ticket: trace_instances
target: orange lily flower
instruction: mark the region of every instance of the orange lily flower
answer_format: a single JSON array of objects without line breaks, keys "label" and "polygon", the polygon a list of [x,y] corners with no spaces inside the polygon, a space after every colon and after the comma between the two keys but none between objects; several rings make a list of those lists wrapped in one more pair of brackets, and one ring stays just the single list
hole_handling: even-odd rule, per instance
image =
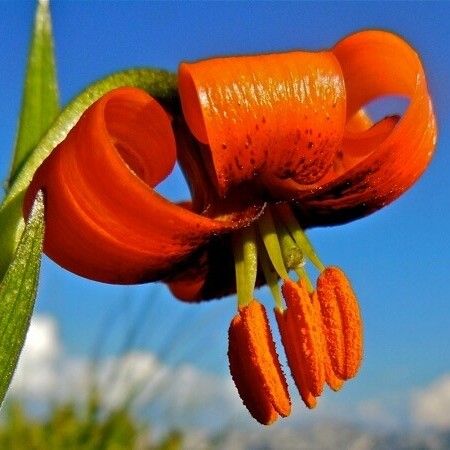
[{"label": "orange lily flower", "polygon": [[[26,195],[24,210],[26,215],[38,190],[43,190],[46,202],[46,226],[44,250],[56,262],[75,273],[102,282],[126,284],[163,280],[180,300],[195,302],[237,292],[238,311],[229,328],[229,365],[241,398],[255,419],[266,424],[290,413],[290,399],[264,309],[253,297],[254,286],[267,283],[275,297],[275,314],[292,375],[306,405],[314,408],[326,382],[334,390],[340,389],[344,381],[357,375],[363,353],[362,323],[358,303],[345,275],[339,268],[323,266],[303,230],[309,227],[340,224],[366,216],[395,200],[419,178],[431,159],[436,141],[436,124],[421,61],[413,49],[399,37],[383,31],[364,31],[345,38],[327,52],[299,52],[223,58],[181,64],[179,71],[179,92],[182,111],[165,108],[143,91],[126,87],[111,91],[87,109],[76,126],[38,169]],[[155,192],[154,187],[169,175],[177,160],[185,172],[193,200],[176,205]],[[402,95],[410,100],[404,116],[390,116],[374,124],[362,108],[370,101],[384,95]],[[316,291],[303,266],[309,260],[319,271]],[[295,271],[300,279],[293,282],[289,271]]]}]

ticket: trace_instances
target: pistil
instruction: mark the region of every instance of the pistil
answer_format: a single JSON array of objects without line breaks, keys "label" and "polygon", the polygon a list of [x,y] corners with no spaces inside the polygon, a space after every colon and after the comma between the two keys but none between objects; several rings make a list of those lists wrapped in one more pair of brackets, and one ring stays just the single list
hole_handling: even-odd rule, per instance
[{"label": "pistil", "polygon": [[279,220],[276,223],[276,229],[285,265],[288,270],[296,270],[301,267],[304,267],[306,263],[306,259],[303,252],[293,239],[289,232],[283,224]]},{"label": "pistil", "polygon": [[291,209],[288,204],[279,204],[274,206],[278,217],[280,218],[288,229],[292,237],[296,243],[304,252],[318,270],[323,271],[325,267],[318,257],[309,239],[303,231]]}]

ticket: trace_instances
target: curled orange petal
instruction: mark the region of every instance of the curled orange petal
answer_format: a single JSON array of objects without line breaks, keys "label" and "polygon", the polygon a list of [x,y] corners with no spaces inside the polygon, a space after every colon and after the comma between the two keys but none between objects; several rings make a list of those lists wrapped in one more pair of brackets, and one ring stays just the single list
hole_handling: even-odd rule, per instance
[{"label": "curled orange petal", "polygon": [[181,65],[179,72],[179,85],[181,101],[186,120],[192,132],[199,141],[210,146],[205,148],[205,156],[210,162],[210,171],[220,193],[225,194],[231,186],[260,176],[265,184],[270,184],[272,178],[291,178],[300,183],[312,183],[318,180],[325,174],[342,140],[345,120],[345,89],[340,67],[332,52],[291,52],[277,54],[218,58]]},{"label": "curled orange petal", "polygon": [[111,283],[136,283],[158,279],[173,271],[177,263],[203,244],[214,234],[238,226],[234,220],[212,220],[170,202],[155,192],[153,187],[169,174],[175,162],[176,146],[169,116],[155,100],[143,91],[133,88],[119,88],[108,93],[88,108],[64,141],[56,148],[37,171],[27,192],[24,209],[28,212],[38,189],[44,190],[46,205],[45,253],[63,267],[88,278]]},{"label": "curled orange petal", "polygon": [[280,416],[285,417],[289,415],[291,407],[286,381],[282,371],[275,348],[264,307],[256,301],[252,301],[246,306],[240,308],[238,313],[232,320],[229,330],[229,348],[228,352],[231,374],[243,402],[251,414],[258,422],[267,425],[275,421]]},{"label": "curled orange petal", "polygon": [[[345,38],[332,49],[342,68],[346,88],[348,125],[343,140],[343,151],[337,153],[332,170],[318,183],[309,186],[289,185],[278,186],[279,190],[291,190],[291,195],[299,199],[298,212],[304,226],[329,225],[347,222],[367,215],[385,206],[397,198],[414,184],[428,166],[434,152],[437,136],[436,122],[424,71],[419,56],[403,39],[391,33],[380,31],[364,31]],[[387,118],[371,127],[370,122],[357,116],[365,104],[377,98],[391,95],[398,95],[409,99],[409,104],[403,116]],[[355,128],[355,121],[360,123]]]},{"label": "curled orange petal", "polygon": [[320,275],[317,282],[317,292],[320,305],[323,327],[327,344],[328,352],[333,370],[338,377],[344,380],[354,377],[358,371],[363,357],[363,328],[361,315],[357,299],[345,274],[338,267],[327,267]]}]

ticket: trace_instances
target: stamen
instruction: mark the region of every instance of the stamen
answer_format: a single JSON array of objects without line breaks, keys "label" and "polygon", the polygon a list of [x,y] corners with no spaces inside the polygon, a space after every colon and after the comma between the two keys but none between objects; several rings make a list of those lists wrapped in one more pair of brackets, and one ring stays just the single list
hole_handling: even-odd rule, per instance
[{"label": "stamen", "polygon": [[238,307],[243,307],[252,302],[257,273],[257,254],[256,235],[254,227],[251,226],[233,234],[232,239],[235,264],[236,283]]},{"label": "stamen", "polygon": [[[301,228],[288,205],[276,205],[276,222],[269,207],[254,225],[234,234],[232,238],[235,260],[238,307],[239,311],[232,321],[229,331],[229,351],[230,369],[241,398],[254,418],[264,424],[272,423],[279,415],[286,416],[290,411],[290,401],[284,376],[276,352],[264,307],[253,299],[258,260],[275,301],[275,314],[291,373],[304,403],[309,408],[315,407],[326,382],[334,392],[342,388],[344,381],[356,375],[362,358],[362,325],[357,300],[346,277],[340,269],[333,267],[325,267],[318,258],[309,240]],[[321,273],[318,278],[316,292],[305,268],[305,255]],[[298,284],[289,279],[288,270],[294,270],[299,277]],[[285,309],[279,287],[279,277],[283,282],[281,290],[286,304]]]},{"label": "stamen", "polygon": [[362,320],[357,299],[349,282],[342,270],[336,267],[327,267],[319,276],[317,284],[318,297],[320,304],[324,330],[328,351],[334,372],[339,378],[346,380],[355,376],[359,369],[363,354],[363,333]]},{"label": "stamen", "polygon": [[292,236],[297,245],[303,250],[306,255],[321,273],[325,268],[325,267],[318,257],[310,241],[295,217],[289,205],[285,204],[279,204],[274,206],[277,212],[277,216],[280,217]]},{"label": "stamen", "polygon": [[281,248],[273,218],[269,208],[266,208],[265,212],[258,221],[258,225],[260,233],[269,257],[273,266],[280,278],[284,280],[288,279],[288,274],[284,262]]},{"label": "stamen", "polygon": [[279,415],[286,418],[290,413],[291,407],[287,384],[278,359],[264,307],[256,301],[251,301],[248,305],[240,308],[238,313],[232,320],[229,330],[229,348],[228,352],[231,374],[242,400],[253,417],[261,423],[267,425],[275,421]]}]

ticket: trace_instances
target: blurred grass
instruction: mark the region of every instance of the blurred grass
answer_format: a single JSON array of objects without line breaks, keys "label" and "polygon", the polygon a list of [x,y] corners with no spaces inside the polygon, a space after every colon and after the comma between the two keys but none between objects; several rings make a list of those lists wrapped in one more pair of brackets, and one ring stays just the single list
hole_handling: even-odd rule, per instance
[{"label": "blurred grass", "polygon": [[[128,291],[124,293],[104,311],[104,315],[92,340],[92,348],[87,350],[88,380],[85,392],[74,390],[71,397],[58,398],[58,387],[54,386],[55,398],[46,399],[45,414],[27,401],[27,396],[12,391],[4,406],[0,419],[0,450],[77,450],[181,450],[187,438],[175,415],[194,416],[202,406],[196,399],[196,392],[187,393],[183,402],[173,403],[172,389],[176,389],[171,378],[164,376],[164,369],[176,371],[187,363],[201,362],[217,349],[217,336],[211,335],[211,330],[219,317],[214,309],[193,308],[189,305],[182,305],[174,314],[162,316],[160,311],[165,309],[165,302],[173,300],[161,295],[161,286],[151,285],[141,298]],[[131,355],[138,349],[152,355],[158,363],[149,377],[136,378],[132,376],[142,369],[133,363],[127,364],[127,355]],[[157,348],[153,347],[152,351],[144,350],[148,341],[158,342]],[[115,402],[117,392],[122,392],[125,385],[125,395]],[[114,362],[105,369],[104,362],[108,360]],[[66,385],[71,381],[62,379],[58,382]],[[205,340],[209,345],[205,349]]]},{"label": "blurred grass", "polygon": [[16,400],[8,403],[4,420],[0,425],[0,449],[29,450],[126,450],[178,450],[182,449],[183,435],[177,430],[170,431],[156,442],[151,439],[150,429],[135,418],[127,407],[118,408],[105,414],[101,410],[98,399],[93,392],[81,410],[74,402],[70,402],[54,406],[48,416],[43,419],[33,418],[27,414],[22,404]]}]

